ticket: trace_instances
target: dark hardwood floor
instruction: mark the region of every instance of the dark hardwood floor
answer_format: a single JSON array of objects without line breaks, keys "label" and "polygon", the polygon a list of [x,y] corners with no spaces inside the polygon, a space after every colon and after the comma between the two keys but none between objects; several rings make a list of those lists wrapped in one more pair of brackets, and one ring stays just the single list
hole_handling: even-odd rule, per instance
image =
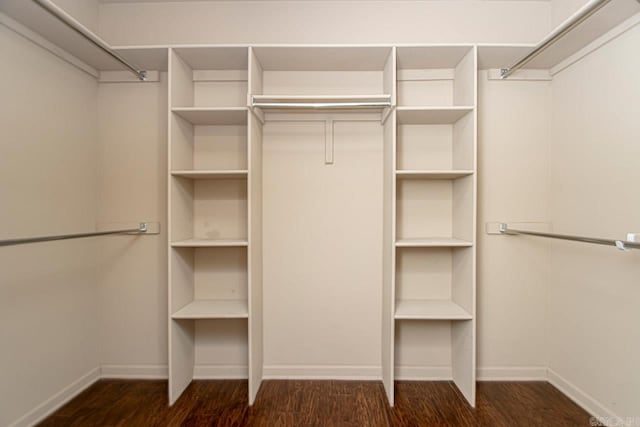
[{"label": "dark hardwood floor", "polygon": [[40,427],[67,426],[89,427],[94,426],[353,426],[507,426],[589,426],[590,415],[549,384],[544,382],[482,382],[478,384],[477,408],[471,409],[452,382],[396,382],[396,407],[388,407],[382,384],[378,382],[336,381],[264,381],[252,408],[247,406],[247,381],[194,381],[172,408],[167,407],[166,381],[144,381],[104,380],[96,383],[42,422]]}]

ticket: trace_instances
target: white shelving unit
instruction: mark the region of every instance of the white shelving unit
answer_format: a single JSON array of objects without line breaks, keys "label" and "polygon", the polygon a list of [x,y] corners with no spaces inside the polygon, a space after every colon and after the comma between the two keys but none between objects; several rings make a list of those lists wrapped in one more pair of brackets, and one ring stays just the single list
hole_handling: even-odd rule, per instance
[{"label": "white shelving unit", "polygon": [[[433,373],[434,379],[452,379],[471,405],[475,405],[475,275],[476,183],[476,120],[477,52],[474,46],[397,47],[397,81],[398,103],[395,114],[395,141],[386,154],[385,205],[392,204],[385,216],[386,229],[385,235],[390,247],[385,253],[386,281],[383,301],[387,311],[384,321],[390,323],[391,339],[386,340],[391,348],[390,367],[386,376],[410,379],[405,373],[417,369]],[[389,400],[393,402],[393,391],[388,384],[393,381],[385,379]]]},{"label": "white shelving unit", "polygon": [[[393,405],[395,373],[403,371],[404,360],[427,369],[437,365],[446,371],[472,405],[475,399],[475,221],[476,180],[476,48],[472,46],[377,47],[365,46],[266,46],[254,47],[222,46],[171,49],[169,55],[170,106],[169,153],[170,253],[170,403],[174,403],[202,365],[215,366],[216,360],[204,358],[219,347],[221,352],[248,355],[239,362],[249,380],[248,400],[252,404],[263,377],[262,232],[263,142],[268,149],[265,156],[281,156],[278,161],[300,161],[296,154],[321,147],[326,151],[319,161],[322,168],[303,172],[337,180],[341,169],[325,169],[333,164],[334,144],[351,144],[342,155],[370,150],[377,139],[383,144],[383,187],[367,184],[367,190],[382,195],[381,218],[384,257],[380,282],[382,293],[382,377],[389,401]],[[272,216],[274,202],[291,203],[290,196],[267,188]],[[286,289],[286,271],[280,280],[277,292],[295,292],[300,286],[298,279]],[[432,348],[447,348],[448,360],[434,360]],[[276,256],[301,250],[276,243]],[[267,230],[265,246],[273,251],[273,230]],[[357,103],[388,103],[368,108]],[[291,276],[306,277],[304,269]],[[330,270],[331,258],[322,260]],[[357,127],[371,121],[375,126]],[[239,328],[237,322],[246,322],[246,327]],[[273,169],[265,175],[273,180]],[[280,152],[286,146],[290,154]]]},{"label": "white shelving unit", "polygon": [[246,354],[242,359],[234,361],[231,375],[257,379],[249,382],[248,401],[253,404],[262,374],[254,375],[254,368],[261,372],[261,232],[260,216],[261,202],[260,143],[255,130],[256,123],[246,106],[249,49],[245,47],[171,48],[169,54],[169,259],[169,400],[172,405],[195,376],[202,377],[202,372],[213,372],[216,377],[229,375],[229,365],[216,361],[227,353]]}]

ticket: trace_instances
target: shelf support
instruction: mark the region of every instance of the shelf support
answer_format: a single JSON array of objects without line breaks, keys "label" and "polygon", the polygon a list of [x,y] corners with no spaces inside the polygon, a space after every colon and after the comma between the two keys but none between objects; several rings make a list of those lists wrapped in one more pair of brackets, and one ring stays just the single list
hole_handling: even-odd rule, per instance
[{"label": "shelf support", "polygon": [[327,119],[325,122],[325,164],[334,164],[334,119]]}]

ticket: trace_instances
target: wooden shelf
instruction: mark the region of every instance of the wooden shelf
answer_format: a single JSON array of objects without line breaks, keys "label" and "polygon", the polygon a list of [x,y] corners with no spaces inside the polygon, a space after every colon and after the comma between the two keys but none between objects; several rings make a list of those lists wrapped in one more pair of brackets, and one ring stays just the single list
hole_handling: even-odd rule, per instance
[{"label": "wooden shelf", "polygon": [[176,170],[171,172],[172,176],[196,180],[221,179],[246,179],[248,175],[248,170]]},{"label": "wooden shelf", "polygon": [[422,107],[406,106],[400,106],[396,107],[398,124],[453,124],[467,114],[473,111],[475,107],[469,106],[432,107],[426,106]]},{"label": "wooden shelf", "polygon": [[471,314],[454,302],[450,300],[402,300],[396,302],[395,319],[400,320],[470,320],[473,318]]},{"label": "wooden shelf", "polygon": [[173,107],[172,112],[194,125],[247,125],[247,107],[230,107],[212,108],[190,107]]},{"label": "wooden shelf", "polygon": [[451,180],[471,175],[475,172],[472,170],[397,170],[396,175],[398,179],[420,179],[443,180]]},{"label": "wooden shelf", "polygon": [[248,246],[248,241],[241,239],[186,239],[188,240],[177,241],[172,243],[171,246],[175,248],[176,247],[194,248],[207,247],[244,247]]},{"label": "wooden shelf", "polygon": [[246,300],[195,300],[179,310],[172,315],[172,319],[221,319],[244,318],[248,318],[248,305]]},{"label": "wooden shelf", "polygon": [[396,241],[396,247],[472,247],[474,243],[467,241],[453,238],[441,237],[436,237],[432,238],[401,238]]}]

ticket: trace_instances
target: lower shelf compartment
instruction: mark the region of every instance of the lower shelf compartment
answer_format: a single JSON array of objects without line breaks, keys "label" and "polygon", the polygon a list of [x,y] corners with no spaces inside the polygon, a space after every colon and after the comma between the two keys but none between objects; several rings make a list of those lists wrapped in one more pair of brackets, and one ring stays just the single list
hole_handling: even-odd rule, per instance
[{"label": "lower shelf compartment", "polygon": [[195,300],[179,310],[172,315],[172,319],[221,319],[248,318],[248,304],[246,300]]},{"label": "lower shelf compartment", "polygon": [[470,320],[474,317],[462,307],[451,300],[433,300],[402,300],[396,302],[395,319],[400,320]]}]

